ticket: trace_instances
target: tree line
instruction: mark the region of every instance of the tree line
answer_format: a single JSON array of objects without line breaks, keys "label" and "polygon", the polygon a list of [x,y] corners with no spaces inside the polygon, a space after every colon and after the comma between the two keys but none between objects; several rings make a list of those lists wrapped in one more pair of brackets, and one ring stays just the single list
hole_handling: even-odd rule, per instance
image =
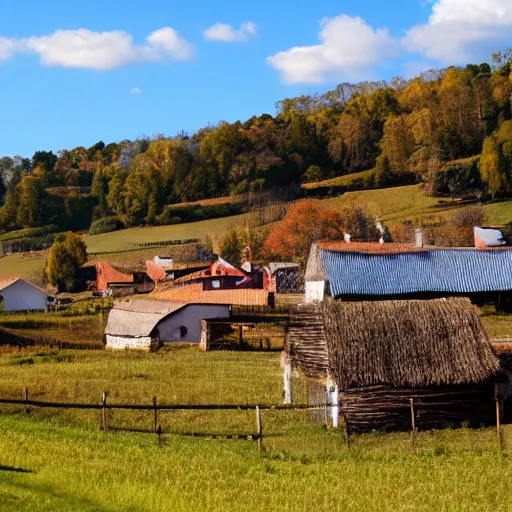
[{"label": "tree line", "polygon": [[106,144],[101,141],[88,148],[80,147],[58,152],[38,151],[29,159],[17,156],[0,158],[0,195],[4,204],[0,209],[0,229],[16,229],[56,224],[65,229],[85,229],[93,222],[110,216],[127,226],[168,223],[165,206],[214,197],[252,193],[371,170],[373,186],[387,186],[415,180],[424,182],[427,190],[436,195],[475,193],[490,197],[506,196],[512,193],[512,96],[511,52],[493,54],[493,62],[430,71],[408,81],[397,76],[389,83],[384,81],[342,85],[321,95],[307,95],[279,101],[276,116],[264,114],[245,121],[225,122],[203,128],[191,135],[182,132],[173,137],[157,136]]}]

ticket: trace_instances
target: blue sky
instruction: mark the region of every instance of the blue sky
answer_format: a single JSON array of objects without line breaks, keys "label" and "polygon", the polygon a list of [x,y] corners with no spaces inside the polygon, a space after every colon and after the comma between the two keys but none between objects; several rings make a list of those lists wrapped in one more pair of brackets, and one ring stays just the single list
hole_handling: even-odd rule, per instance
[{"label": "blue sky", "polygon": [[159,133],[171,135],[183,129],[191,133],[211,122],[243,120],[265,112],[275,114],[275,101],[305,93],[323,92],[341,82],[368,79],[388,79],[396,75],[410,76],[430,67],[486,61],[491,51],[512,46],[512,4],[511,0],[440,0],[346,1],[262,0],[255,2],[198,0],[194,2],[117,0],[77,2],[66,0],[0,0],[0,110],[3,128],[0,140],[0,155],[32,155],[34,151],[68,149],[81,145],[88,147],[99,140],[110,142]]}]

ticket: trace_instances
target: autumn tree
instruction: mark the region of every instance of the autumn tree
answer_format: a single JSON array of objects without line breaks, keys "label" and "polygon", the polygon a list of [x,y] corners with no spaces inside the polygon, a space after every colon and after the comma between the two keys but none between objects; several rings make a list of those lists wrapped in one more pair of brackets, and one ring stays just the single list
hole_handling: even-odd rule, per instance
[{"label": "autumn tree", "polygon": [[284,219],[272,231],[265,242],[264,249],[270,254],[288,260],[295,258],[306,258],[309,252],[312,243],[320,239],[336,240],[343,239],[344,232],[342,218],[339,213],[322,207],[318,201],[304,200],[291,205]]},{"label": "autumn tree", "polygon": [[74,286],[78,269],[87,261],[87,249],[85,244],[81,237],[71,232],[69,232],[64,238],[60,238],[55,241],[50,249],[46,263],[46,273],[49,283],[57,287],[58,291],[70,291]]}]

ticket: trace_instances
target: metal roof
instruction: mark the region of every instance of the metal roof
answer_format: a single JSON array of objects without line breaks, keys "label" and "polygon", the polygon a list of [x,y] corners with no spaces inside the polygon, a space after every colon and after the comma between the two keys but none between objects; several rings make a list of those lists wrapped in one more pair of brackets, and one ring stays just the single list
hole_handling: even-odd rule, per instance
[{"label": "metal roof", "polygon": [[330,284],[331,295],[335,297],[343,295],[397,295],[421,292],[472,293],[512,290],[512,250],[439,249],[414,252],[387,254],[367,254],[360,252],[330,251],[320,249],[320,256],[324,272]]}]

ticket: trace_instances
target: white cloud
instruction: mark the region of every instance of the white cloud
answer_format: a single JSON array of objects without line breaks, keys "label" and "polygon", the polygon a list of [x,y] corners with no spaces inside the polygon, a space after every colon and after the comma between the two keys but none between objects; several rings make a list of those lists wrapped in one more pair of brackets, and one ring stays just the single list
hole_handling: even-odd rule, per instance
[{"label": "white cloud", "polygon": [[217,23],[204,31],[204,38],[211,41],[226,42],[244,42],[257,35],[257,25],[252,22],[246,22],[241,24],[240,28],[236,29],[231,25],[221,23]]},{"label": "white cloud", "polygon": [[0,61],[9,59],[13,56],[17,49],[17,45],[15,41],[0,36]]},{"label": "white cloud", "polygon": [[334,18],[326,18],[321,21],[320,44],[312,46],[294,47],[266,59],[272,67],[281,73],[283,81],[290,84],[307,83],[321,83],[327,79],[355,80],[364,78],[374,67],[380,65],[387,59],[396,55],[399,50],[399,43],[391,37],[387,29],[374,29],[359,17],[352,17],[345,15],[341,15]]},{"label": "white cloud", "polygon": [[510,31],[512,27],[512,2],[508,0],[439,0],[432,6],[432,13],[427,23],[415,26],[408,31],[401,43],[410,51],[414,51],[441,62],[449,64],[461,64],[477,59],[488,59],[490,53],[499,49],[510,41]]},{"label": "white cloud", "polygon": [[130,90],[130,94],[135,95],[141,95],[143,94],[143,90],[142,89],[138,87],[135,87]]},{"label": "white cloud", "polygon": [[16,40],[0,38],[0,58],[9,58],[16,53],[24,52],[38,54],[42,64],[48,66],[54,66],[100,70],[109,70],[140,62],[151,62],[171,60],[190,60],[194,55],[194,49],[193,45],[181,37],[175,29],[168,27],[164,27],[153,32],[146,38],[145,44],[139,45],[134,44],[132,35],[123,31],[96,32],[83,28],[76,30],[59,30],[48,36],[32,36],[28,38]]}]

